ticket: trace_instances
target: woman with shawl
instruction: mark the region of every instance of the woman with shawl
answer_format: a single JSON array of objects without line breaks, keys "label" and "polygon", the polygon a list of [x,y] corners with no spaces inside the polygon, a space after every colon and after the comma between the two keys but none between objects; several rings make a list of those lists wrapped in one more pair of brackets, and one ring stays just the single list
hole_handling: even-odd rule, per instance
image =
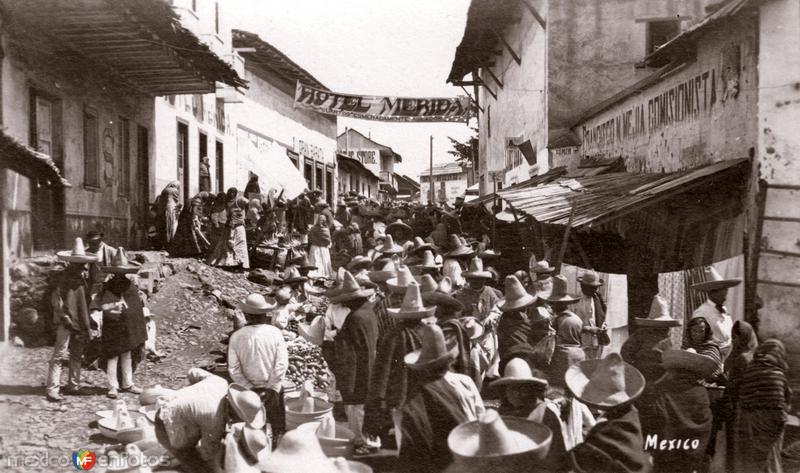
[{"label": "woman with shawl", "polygon": [[687,338],[682,348],[685,349],[693,349],[696,353],[707,356],[715,360],[719,368],[706,380],[700,381],[707,384],[719,381],[723,381],[723,364],[721,352],[718,344],[713,339],[713,333],[709,323],[704,317],[696,317],[690,320],[687,329]]},{"label": "woman with shawl", "polygon": [[163,247],[167,247],[173,238],[177,229],[178,223],[178,204],[180,196],[180,183],[176,181],[172,181],[163,189],[158,201],[158,227],[162,236],[162,243]]},{"label": "woman with shawl", "polygon": [[173,257],[198,257],[204,254],[209,248],[210,244],[202,233],[203,199],[206,192],[202,192],[193,198],[188,205],[184,207],[180,215],[177,230],[173,238],[168,247],[169,254]]},{"label": "woman with shawl", "polygon": [[768,339],[756,348],[752,359],[736,384],[738,407],[735,425],[734,472],[782,472],[781,450],[787,411],[791,403],[791,391],[786,376],[787,366],[785,346],[777,339]]},{"label": "woman with shawl", "polygon": [[333,279],[333,272],[330,253],[331,239],[331,234],[328,227],[329,223],[328,218],[324,215],[320,215],[318,223],[311,227],[308,237],[309,243],[309,260],[311,264],[317,267],[317,276]]},{"label": "woman with shawl", "polygon": [[428,237],[428,241],[429,240],[438,248],[445,248],[448,244],[448,237],[447,228],[446,224],[442,223],[438,223]]},{"label": "woman with shawl", "polygon": [[226,204],[227,198],[225,193],[219,192],[221,193],[217,194],[211,207],[210,224],[210,246],[212,250],[215,247],[217,242],[222,236],[221,236],[224,232],[227,219],[227,215]]},{"label": "woman with shawl", "polygon": [[[553,303],[553,309],[558,312],[553,323],[556,333],[556,338],[555,347],[551,361],[549,377],[550,383],[557,386],[562,386],[564,382],[564,376],[569,367],[585,359],[585,354],[581,347],[581,340],[582,322],[579,316],[568,310],[564,307],[559,306],[558,303]],[[563,309],[559,313],[558,309]]]},{"label": "woman with shawl", "polygon": [[245,218],[245,225],[247,241],[251,243],[255,243],[259,232],[259,223],[261,219],[261,203],[259,199],[255,198],[250,198]]},{"label": "woman with shawl", "polygon": [[[237,199],[232,206],[229,207],[228,218],[225,229],[225,233],[222,238],[218,241],[213,251],[209,256],[207,263],[211,265],[223,267],[249,269],[249,259],[245,228],[245,211],[248,205],[247,199],[242,197]],[[230,189],[227,197],[230,197]]]}]

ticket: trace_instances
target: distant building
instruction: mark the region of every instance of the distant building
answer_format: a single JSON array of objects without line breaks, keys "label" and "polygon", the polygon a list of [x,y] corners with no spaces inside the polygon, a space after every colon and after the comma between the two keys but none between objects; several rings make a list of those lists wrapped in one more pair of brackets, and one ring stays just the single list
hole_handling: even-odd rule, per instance
[{"label": "distant building", "polygon": [[392,199],[398,193],[396,177],[394,171],[394,164],[402,161],[402,157],[390,147],[377,142],[354,129],[349,129],[344,133],[340,134],[337,138],[338,153],[357,159],[368,169],[380,177],[380,185],[379,192],[382,200]]},{"label": "distant building", "polygon": [[[468,172],[459,163],[447,163],[449,164],[435,165],[433,168],[433,186],[435,193],[434,202],[438,203],[445,202],[452,206],[457,197],[463,197],[470,184],[468,181]],[[423,171],[420,175],[420,195],[419,199],[420,203],[427,204],[430,198],[430,168]]]},{"label": "distant building", "polygon": [[295,189],[300,175],[308,189],[321,190],[326,201],[333,205],[337,196],[336,171],[336,141],[337,117],[293,107],[296,81],[327,90],[317,79],[275,47],[254,33],[240,30],[233,30],[233,45],[244,59],[245,77],[250,83],[241,103],[231,104],[229,108],[235,122],[236,160],[231,171],[235,181],[231,183],[242,189],[251,175],[259,175],[263,193],[270,188],[289,187]]},{"label": "distant building", "polygon": [[378,199],[379,195],[379,186],[380,180],[379,176],[369,169],[358,159],[337,152],[338,185],[339,195],[341,196],[349,194],[353,192],[363,197]]},{"label": "distant building", "polygon": [[406,175],[401,175],[397,173],[394,173],[395,180],[397,183],[397,193],[396,200],[405,200],[409,201],[416,198],[415,197],[420,191],[420,184],[412,178]]}]

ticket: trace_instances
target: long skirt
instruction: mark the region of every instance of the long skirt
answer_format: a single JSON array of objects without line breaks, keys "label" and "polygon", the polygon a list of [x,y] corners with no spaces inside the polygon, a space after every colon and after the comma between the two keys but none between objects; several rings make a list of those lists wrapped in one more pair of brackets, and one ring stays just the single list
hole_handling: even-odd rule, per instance
[{"label": "long skirt", "polygon": [[757,473],[761,472],[776,473],[782,473],[781,454],[785,421],[785,413],[780,410],[750,410],[738,409],[735,430],[734,465],[734,471],[738,473]]},{"label": "long skirt", "polygon": [[308,257],[311,264],[317,267],[315,271],[317,277],[324,277],[329,279],[333,279],[333,272],[329,248],[315,245],[310,245],[310,249]]},{"label": "long skirt", "polygon": [[167,206],[165,210],[165,234],[164,241],[165,245],[169,244],[173,238],[177,230],[178,224],[178,214],[176,206]]},{"label": "long skirt", "polygon": [[250,265],[244,225],[240,225],[233,228],[226,227],[227,234],[218,240],[212,252],[207,259],[207,263],[211,265],[223,267],[241,267],[245,269],[249,269]]}]

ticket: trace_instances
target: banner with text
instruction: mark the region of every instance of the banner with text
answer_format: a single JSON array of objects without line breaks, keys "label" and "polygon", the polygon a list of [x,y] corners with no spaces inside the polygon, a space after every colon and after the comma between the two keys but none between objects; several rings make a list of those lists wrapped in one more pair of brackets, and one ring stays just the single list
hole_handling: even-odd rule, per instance
[{"label": "banner with text", "polygon": [[296,107],[314,110],[323,113],[362,119],[398,122],[465,122],[475,114],[468,97],[434,98],[408,98],[350,95],[333,92],[304,85],[297,82],[294,105]]}]

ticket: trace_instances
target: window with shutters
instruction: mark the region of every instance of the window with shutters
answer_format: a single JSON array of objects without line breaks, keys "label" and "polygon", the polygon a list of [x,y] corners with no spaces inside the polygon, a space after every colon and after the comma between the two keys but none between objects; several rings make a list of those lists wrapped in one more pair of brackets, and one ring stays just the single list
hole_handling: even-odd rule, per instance
[{"label": "window with shutters", "polygon": [[84,158],[84,185],[90,187],[100,187],[100,181],[99,142],[99,122],[96,110],[87,106],[84,110],[83,121],[83,136]]},{"label": "window with shutters", "polygon": [[120,197],[126,197],[130,195],[131,176],[130,143],[130,120],[119,116],[118,125],[118,139],[119,173],[118,178],[119,182],[118,193]]}]

